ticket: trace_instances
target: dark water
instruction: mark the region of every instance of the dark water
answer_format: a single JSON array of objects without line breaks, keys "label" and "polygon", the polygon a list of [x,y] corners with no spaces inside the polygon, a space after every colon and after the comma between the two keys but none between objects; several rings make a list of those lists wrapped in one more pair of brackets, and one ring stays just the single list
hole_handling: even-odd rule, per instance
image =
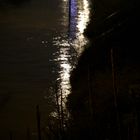
[{"label": "dark water", "polygon": [[69,18],[69,10],[68,6],[69,4],[68,0],[27,0],[19,2],[15,0],[0,0],[0,11],[0,137],[6,140],[9,138],[9,134],[10,130],[17,139],[21,139],[21,135],[25,138],[27,128],[30,128],[32,137],[36,137],[36,112],[35,108],[39,103],[42,114],[42,123],[45,123],[45,119],[52,110],[51,99],[52,101],[52,90],[57,82],[59,89],[62,90],[64,98],[70,93],[70,89],[71,87],[69,81],[70,73],[75,65],[78,58],[84,49],[88,41],[83,35],[83,32],[89,20],[89,1],[85,0],[71,0],[71,8],[70,12],[71,18]]}]

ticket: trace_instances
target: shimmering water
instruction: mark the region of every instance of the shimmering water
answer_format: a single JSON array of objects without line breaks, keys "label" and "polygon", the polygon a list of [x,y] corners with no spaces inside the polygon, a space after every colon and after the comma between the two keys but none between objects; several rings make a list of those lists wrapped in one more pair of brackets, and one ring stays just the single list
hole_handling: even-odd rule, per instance
[{"label": "shimmering water", "polygon": [[53,110],[52,91],[56,85],[58,88],[58,96],[61,92],[64,100],[71,91],[70,81],[69,80],[71,71],[76,65],[78,59],[88,42],[88,41],[83,35],[84,30],[89,20],[89,0],[71,0],[70,4],[68,0],[28,0],[18,3],[6,2],[2,0],[0,7],[0,80],[0,131],[3,132],[3,137],[6,136],[6,132],[12,131],[23,136],[28,126],[31,130],[32,135],[36,135],[36,129],[35,106],[39,103],[42,114],[43,123],[48,114]]}]

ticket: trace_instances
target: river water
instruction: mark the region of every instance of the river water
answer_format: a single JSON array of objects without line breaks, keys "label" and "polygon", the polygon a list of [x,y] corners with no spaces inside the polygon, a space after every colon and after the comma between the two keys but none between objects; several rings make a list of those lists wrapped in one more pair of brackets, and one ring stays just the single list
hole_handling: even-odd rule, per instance
[{"label": "river water", "polygon": [[52,103],[53,92],[57,85],[58,93],[62,92],[64,100],[71,91],[70,80],[69,82],[70,73],[75,66],[79,57],[88,43],[88,40],[83,35],[84,30],[89,21],[90,7],[90,2],[87,0],[71,0],[71,3],[67,0],[24,0],[20,2],[15,0],[9,2],[7,1],[1,0],[0,9],[0,135],[2,139],[9,139],[9,132],[12,132],[13,136],[18,139],[24,138],[27,128],[29,128],[32,136],[36,135],[36,105],[39,105],[42,116],[41,120],[44,124],[46,119],[53,109]]}]

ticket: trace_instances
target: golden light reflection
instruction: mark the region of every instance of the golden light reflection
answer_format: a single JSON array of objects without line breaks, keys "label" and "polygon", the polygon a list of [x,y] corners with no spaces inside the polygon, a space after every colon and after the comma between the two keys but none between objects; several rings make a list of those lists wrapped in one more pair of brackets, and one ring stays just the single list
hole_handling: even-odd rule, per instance
[{"label": "golden light reflection", "polygon": [[[73,25],[76,25],[77,30],[71,30],[76,32],[74,33],[76,37],[76,38],[71,41],[71,45],[69,41],[70,38],[66,40],[64,39],[61,40],[60,38],[58,39],[56,39],[56,45],[60,46],[60,54],[58,58],[58,60],[60,64],[60,70],[61,68],[60,77],[61,80],[60,85],[62,87],[60,87],[62,91],[64,96],[66,97],[70,92],[71,87],[70,84],[70,73],[72,69],[72,66],[70,62],[69,61],[69,57],[71,57],[70,50],[70,46],[72,46],[75,50],[77,54],[77,57],[79,57],[81,53],[82,53],[84,49],[84,45],[86,45],[88,41],[84,36],[83,33],[86,28],[87,25],[89,21],[89,16],[90,12],[89,5],[89,1],[87,0],[74,0],[77,2],[72,2],[71,8],[77,9],[77,11],[72,11],[71,16],[75,16],[77,17],[73,18],[70,19],[74,21],[70,22],[75,24]],[[66,6],[66,0],[63,0],[64,3],[65,1],[64,10],[66,10],[67,4]],[[63,18],[63,21],[67,20],[66,19],[65,15]],[[68,1],[67,1],[68,4],[70,2]],[[78,13],[73,13],[76,12]],[[73,26],[72,27],[73,29]]]},{"label": "golden light reflection", "polygon": [[[72,45],[76,51],[78,56],[79,57],[85,48],[85,45],[89,44],[88,43],[88,39],[83,35],[84,31],[85,30],[90,19],[89,17],[90,13],[90,7],[89,2],[88,0],[84,0],[80,1],[81,0],[76,0],[77,2],[78,3],[73,2],[72,4],[74,4],[71,6],[75,7],[75,6],[78,8],[74,8],[78,10],[71,13],[72,15],[73,13],[72,17],[76,16],[74,15],[78,16],[76,18],[71,18],[72,21],[70,22],[74,24],[73,25],[76,25],[76,31],[73,29],[71,29],[71,31],[75,31],[76,32],[71,34],[75,34],[76,38],[72,41]],[[71,27],[74,28],[73,26]]]},{"label": "golden light reflection", "polygon": [[89,8],[89,4],[88,0],[84,0],[81,2],[80,0],[78,3],[80,11],[79,9],[78,14],[78,21],[77,26],[80,33],[83,34],[84,31],[86,27],[88,22],[89,22],[89,15],[90,13]]},{"label": "golden light reflection", "polygon": [[[71,71],[74,66],[74,64],[73,60],[75,60],[76,59],[72,57],[76,57],[77,60],[85,48],[85,46],[88,42],[88,41],[84,36],[83,34],[89,21],[89,13],[90,15],[89,8],[89,4],[88,0],[72,0],[71,7],[72,5],[71,15],[72,13],[70,20],[68,20],[69,19],[68,16],[69,16],[68,11],[67,11],[65,16],[62,17],[62,21],[65,22],[66,22],[66,18],[68,22],[64,25],[73,24],[69,26],[69,35],[67,36],[63,34],[58,37],[54,37],[53,42],[54,45],[58,47],[58,54],[57,58],[53,59],[58,63],[60,69],[58,73],[59,73],[57,80],[59,84],[59,86],[58,95],[62,97],[61,100],[59,97],[59,104],[63,98],[63,107],[65,108],[66,97],[71,93],[70,76]],[[63,8],[64,12],[68,7],[69,0],[62,0],[64,5],[64,10]],[[75,53],[75,55],[72,54]],[[72,10],[75,9],[77,10]]]},{"label": "golden light reflection", "polygon": [[59,65],[60,68],[59,73],[59,78],[57,79],[60,84],[59,87],[59,94],[58,92],[59,96],[61,93],[63,97],[62,97],[64,101],[65,102],[67,95],[70,94],[71,89],[70,82],[70,73],[72,69],[72,64],[70,62],[71,56],[70,51],[71,53],[70,49],[71,51],[70,45],[68,41],[60,38],[59,39],[57,38],[54,39],[54,44],[57,46],[59,46],[58,53],[59,54],[56,60]]},{"label": "golden light reflection", "polygon": [[78,53],[79,55],[79,57],[84,50],[85,48],[85,46],[88,42],[88,39],[83,35],[84,31],[86,28],[89,21],[90,8],[88,7],[90,7],[89,2],[88,0],[81,0],[83,1],[78,0],[78,10],[79,8],[78,13],[78,17],[77,26],[78,30],[77,35],[77,40],[75,40],[75,45],[76,43],[75,49],[80,52]]}]

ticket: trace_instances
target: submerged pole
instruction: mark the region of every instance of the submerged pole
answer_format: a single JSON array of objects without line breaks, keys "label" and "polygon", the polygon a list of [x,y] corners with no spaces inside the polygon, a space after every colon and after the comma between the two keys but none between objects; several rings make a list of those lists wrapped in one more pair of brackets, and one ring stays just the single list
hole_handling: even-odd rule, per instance
[{"label": "submerged pole", "polygon": [[120,120],[118,108],[117,97],[118,88],[117,87],[117,75],[115,65],[114,55],[114,51],[112,47],[111,50],[111,60],[112,74],[113,88],[114,101],[114,105],[116,114],[117,127],[118,131],[118,140],[121,140],[121,135]]},{"label": "submerged pole", "polygon": [[37,122],[38,136],[38,140],[41,140],[41,129],[40,118],[40,114],[39,105],[37,105],[36,108],[36,112]]},{"label": "submerged pole", "polygon": [[68,12],[69,16],[68,14],[68,21],[69,19],[68,24],[68,35],[70,35],[70,31],[71,21],[71,0],[69,0],[69,4],[67,5],[69,5]]},{"label": "submerged pole", "polygon": [[31,140],[30,131],[30,130],[27,126],[27,131],[26,132],[27,136],[27,140]]},{"label": "submerged pole", "polygon": [[71,0],[69,0],[69,23],[70,25],[71,13]]},{"label": "submerged pole", "polygon": [[9,135],[10,140],[13,140],[13,134],[10,130]]}]

